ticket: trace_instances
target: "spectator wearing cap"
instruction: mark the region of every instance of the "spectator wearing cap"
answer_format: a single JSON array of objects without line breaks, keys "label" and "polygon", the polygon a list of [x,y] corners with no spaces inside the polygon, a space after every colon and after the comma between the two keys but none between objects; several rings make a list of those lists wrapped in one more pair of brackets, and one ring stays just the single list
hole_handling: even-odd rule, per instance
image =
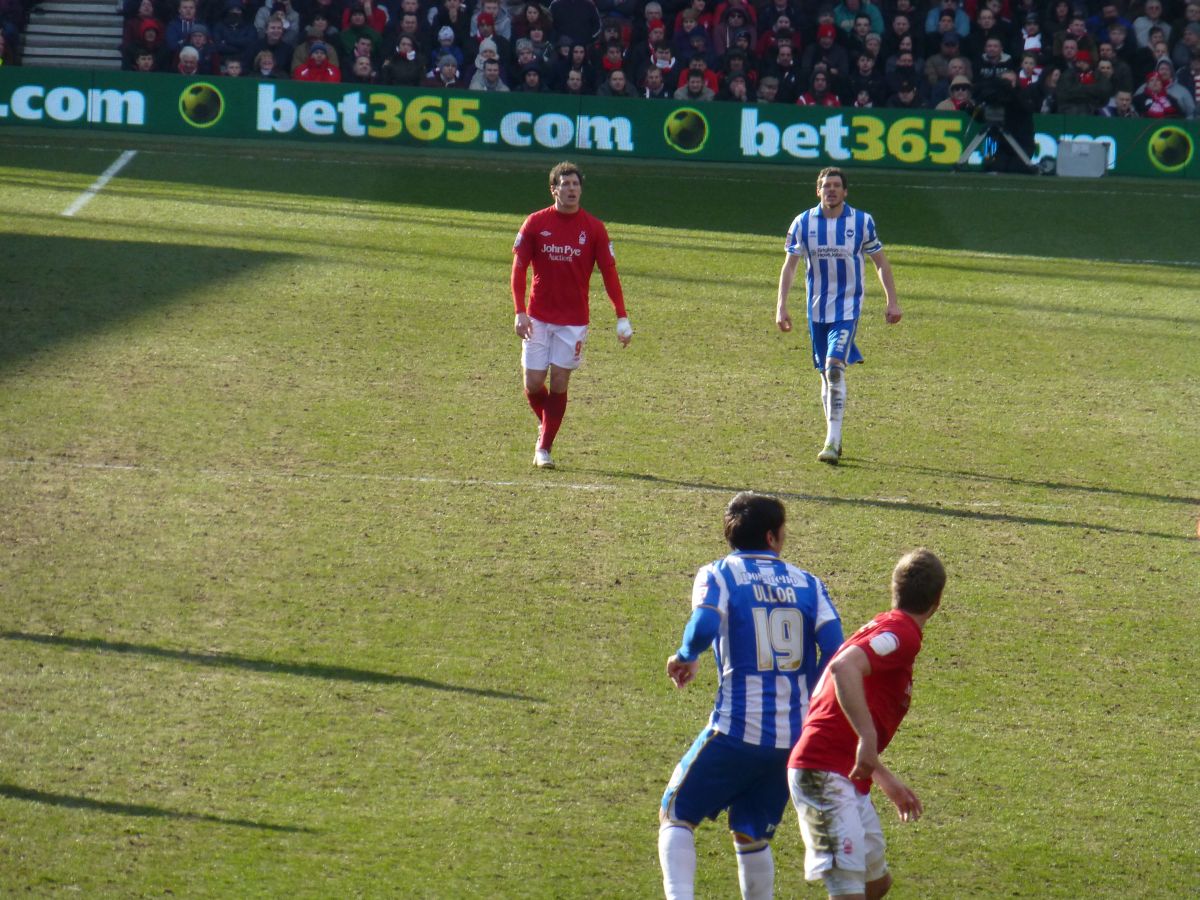
[{"label": "spectator wearing cap", "polygon": [[948,63],[953,59],[960,57],[960,40],[958,35],[954,30],[941,34],[939,50],[927,58],[925,64],[925,74],[928,84],[933,85],[948,78]]},{"label": "spectator wearing cap", "polygon": [[[502,60],[506,61],[512,58],[512,46],[510,40],[497,32],[494,18],[490,12],[480,11],[474,19],[472,25],[472,36],[465,49],[467,55],[477,54],[479,45],[485,40],[493,41]],[[553,50],[549,43],[549,32],[545,30],[541,22],[538,22],[528,36],[539,53],[551,54]]]},{"label": "spectator wearing cap", "polygon": [[[507,80],[511,90],[516,91],[522,90],[525,69],[532,64],[538,66],[541,72],[541,65],[534,52],[532,42],[527,38],[520,38],[515,43],[515,53],[513,61],[509,68],[509,76]],[[542,82],[546,81],[545,72],[542,72]],[[583,54],[587,56],[586,47]]]},{"label": "spectator wearing cap", "polygon": [[900,93],[900,87],[903,83],[910,82],[916,85],[917,92],[922,105],[926,105],[927,95],[929,85],[924,76],[923,62],[916,59],[913,52],[911,41],[902,44],[898,53],[885,62],[885,77],[886,92],[889,98]]},{"label": "spectator wearing cap", "polygon": [[601,18],[593,0],[554,0],[548,8],[557,32],[561,35],[565,35],[588,46],[593,45],[598,40],[601,30]]},{"label": "spectator wearing cap", "polygon": [[[441,5],[433,7],[429,10],[430,32],[436,37],[443,27],[450,27],[454,34],[454,45],[460,48],[466,47],[470,39],[471,18],[462,0],[441,0]],[[440,52],[435,49],[435,54]]]},{"label": "spectator wearing cap", "polygon": [[[635,46],[640,42],[648,40],[650,23],[656,21],[666,22],[662,5],[658,0],[648,0],[643,7],[641,16],[636,18],[633,23],[631,37],[631,46]],[[670,35],[668,28],[667,39]]]},{"label": "spectator wearing cap", "polygon": [[291,66],[293,73],[299,67],[307,64],[311,51],[312,44],[320,42],[325,45],[326,59],[329,64],[340,68],[340,60],[336,46],[331,42],[328,35],[329,25],[327,14],[323,11],[317,11],[305,31],[305,37],[296,47],[293,53]]},{"label": "spectator wearing cap", "polygon": [[1169,93],[1160,73],[1155,70],[1148,73],[1145,83],[1134,93],[1133,102],[1140,116],[1151,119],[1182,118],[1183,112]]},{"label": "spectator wearing cap", "polygon": [[199,75],[214,75],[219,73],[221,60],[211,40],[210,33],[206,26],[198,23],[189,34],[185,46],[190,46],[197,50],[199,57],[197,69]]},{"label": "spectator wearing cap", "polygon": [[745,8],[737,6],[728,6],[723,12],[722,17],[712,30],[712,44],[713,52],[719,57],[723,56],[734,43],[734,36],[739,32],[747,32],[752,46],[757,43],[758,36],[756,24],[751,21]]},{"label": "spectator wearing cap", "polygon": [[897,90],[887,98],[884,105],[888,108],[897,109],[921,109],[926,108],[917,89],[917,81],[910,79],[906,79],[897,84]]},{"label": "spectator wearing cap", "polygon": [[641,84],[642,77],[647,69],[652,63],[655,45],[666,38],[666,29],[665,22],[659,18],[647,23],[647,32],[646,39],[633,44],[626,55],[626,72],[633,78],[636,83]]},{"label": "spectator wearing cap", "polygon": [[267,0],[256,12],[254,19],[254,26],[260,37],[265,35],[267,21],[273,16],[282,17],[285,23],[283,38],[290,44],[294,44],[301,39],[300,15],[293,7],[292,0]]},{"label": "spectator wearing cap", "polygon": [[952,20],[954,29],[960,38],[966,38],[970,32],[971,23],[969,17],[959,6],[958,0],[941,0],[932,7],[926,16],[924,26],[924,30],[927,35],[937,35],[939,31],[939,23],[941,16],[949,14]]},{"label": "spectator wearing cap", "polygon": [[439,60],[443,56],[448,54],[454,57],[459,68],[463,67],[465,59],[463,50],[456,42],[456,32],[448,25],[442,25],[436,33],[436,43],[434,48],[433,57]]},{"label": "spectator wearing cap", "polygon": [[437,58],[435,67],[428,73],[422,82],[422,87],[428,88],[451,89],[465,89],[468,85],[462,77],[458,62],[453,55],[447,53],[441,55]]},{"label": "spectator wearing cap", "polygon": [[412,35],[402,34],[398,39],[394,52],[386,60],[380,70],[381,83],[388,85],[407,86],[415,87],[420,85],[427,68],[425,53]]},{"label": "spectator wearing cap", "polygon": [[946,78],[940,80],[930,87],[926,98],[928,103],[934,107],[943,100],[950,98],[953,81],[960,76],[964,76],[974,82],[973,75],[969,61],[964,56],[958,56],[948,61]]},{"label": "spectator wearing cap", "polygon": [[812,74],[818,65],[822,65],[826,68],[828,81],[834,89],[850,73],[850,62],[846,50],[836,42],[838,32],[835,25],[826,23],[818,26],[816,43],[808,47],[801,58],[800,77],[804,83],[811,83]]},{"label": "spectator wearing cap", "polygon": [[370,42],[373,54],[377,54],[382,46],[382,34],[368,24],[366,11],[361,5],[357,4],[349,9],[348,25],[341,30],[338,35],[338,43],[344,59],[348,60],[355,56],[355,47],[360,39],[366,39]]},{"label": "spectator wearing cap", "polygon": [[957,75],[952,79],[949,89],[949,97],[939,102],[934,108],[940,111],[950,111],[969,112],[974,109],[973,88],[971,79],[964,75]]},{"label": "spectator wearing cap", "polygon": [[1014,47],[1014,52],[1023,55],[1027,53],[1034,53],[1040,65],[1045,57],[1045,49],[1039,14],[1035,12],[1028,12],[1025,17],[1024,22],[1015,40]]},{"label": "spectator wearing cap", "polygon": [[1158,61],[1155,69],[1158,73],[1164,84],[1168,94],[1180,110],[1184,118],[1193,119],[1197,118],[1197,110],[1194,93],[1189,88],[1175,78],[1175,70],[1169,59],[1163,58]]},{"label": "spectator wearing cap", "polygon": [[1063,70],[1057,89],[1058,112],[1065,115],[1092,115],[1097,113],[1107,102],[1113,93],[1111,78],[1096,73],[1093,67],[1091,54],[1086,50],[1078,50],[1071,66]]},{"label": "spectator wearing cap", "polygon": [[309,55],[305,63],[293,70],[292,76],[294,80],[319,83],[339,83],[343,80],[340,68],[329,61],[327,45],[322,41],[314,41],[309,47]]},{"label": "spectator wearing cap", "polygon": [[[488,16],[491,21],[491,30],[483,37],[488,37],[498,35],[507,41],[511,41],[513,22],[508,10],[500,4],[500,0],[483,0],[478,9],[471,18],[470,29],[470,37],[480,39],[479,24],[480,17]],[[543,25],[542,30],[548,39],[550,35],[550,30]]]}]

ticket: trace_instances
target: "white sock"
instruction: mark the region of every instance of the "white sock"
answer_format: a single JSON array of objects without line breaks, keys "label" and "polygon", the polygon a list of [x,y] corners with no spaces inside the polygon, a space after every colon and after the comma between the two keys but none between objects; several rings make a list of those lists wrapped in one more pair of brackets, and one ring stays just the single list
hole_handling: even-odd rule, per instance
[{"label": "white sock", "polygon": [[759,850],[745,853],[737,852],[739,880],[743,900],[773,900],[774,867],[772,853],[769,845]]},{"label": "white sock", "polygon": [[829,409],[829,396],[828,391],[829,387],[827,378],[825,376],[824,372],[820,372],[821,388],[821,401],[824,417],[828,421]]},{"label": "white sock", "polygon": [[842,440],[842,426],[847,396],[846,379],[844,367],[832,366],[827,371],[828,393],[829,399],[827,411],[827,433],[826,444],[840,448]]},{"label": "white sock", "polygon": [[660,863],[663,873],[663,886],[667,900],[694,900],[694,882],[696,866],[696,855],[693,831],[683,826],[665,824],[660,827],[658,846]]}]

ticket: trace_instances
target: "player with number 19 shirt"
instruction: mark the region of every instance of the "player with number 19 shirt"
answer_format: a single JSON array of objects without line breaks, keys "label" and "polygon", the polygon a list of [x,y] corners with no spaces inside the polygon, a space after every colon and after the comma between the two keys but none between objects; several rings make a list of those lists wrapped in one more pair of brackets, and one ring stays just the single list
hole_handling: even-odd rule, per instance
[{"label": "player with number 19 shirt", "polygon": [[778,557],[785,537],[785,509],[776,498],[744,492],[732,499],[725,515],[725,534],[733,553],[700,569],[693,584],[692,613],[678,651],[668,660],[667,673],[679,688],[694,680],[701,653],[712,646],[718,675],[717,696],[709,722],[677,766],[661,801],[659,851],[667,898],[691,898],[695,864],[694,827],[728,809],[728,825],[733,833],[743,898],[771,897],[774,870],[769,843],[788,803],[786,760],[800,734],[813,684],[842,641],[841,623],[823,582]]}]

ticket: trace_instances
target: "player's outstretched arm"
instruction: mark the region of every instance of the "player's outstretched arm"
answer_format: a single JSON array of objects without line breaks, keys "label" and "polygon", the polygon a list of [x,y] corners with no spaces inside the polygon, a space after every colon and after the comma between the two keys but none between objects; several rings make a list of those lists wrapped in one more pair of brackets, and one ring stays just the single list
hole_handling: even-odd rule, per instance
[{"label": "player's outstretched arm", "polygon": [[876,767],[872,776],[874,781],[895,806],[899,817],[903,821],[916,821],[923,813],[923,805],[915,793],[880,761]]},{"label": "player's outstretched arm", "polygon": [[902,314],[898,303],[893,272],[885,253],[882,249],[871,256],[886,298],[885,320],[890,324],[896,324],[901,320]]},{"label": "player's outstretched arm", "polygon": [[838,654],[829,667],[829,674],[833,677],[838,703],[859,738],[854,769],[850,773],[850,779],[862,780],[869,779],[878,764],[878,738],[866,699],[864,680],[871,670],[870,661],[865,652],[857,646],[850,646]]},{"label": "player's outstretched arm", "polygon": [[778,289],[777,300],[776,323],[778,328],[783,332],[790,332],[793,326],[787,305],[788,297],[794,281],[800,258],[798,255],[787,254],[781,270]]}]

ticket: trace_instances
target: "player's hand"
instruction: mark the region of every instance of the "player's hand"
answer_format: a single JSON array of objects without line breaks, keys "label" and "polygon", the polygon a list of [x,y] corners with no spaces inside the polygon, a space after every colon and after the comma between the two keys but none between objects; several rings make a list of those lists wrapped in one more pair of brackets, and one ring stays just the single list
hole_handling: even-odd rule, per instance
[{"label": "player's hand", "polygon": [[633,330],[628,318],[622,317],[617,319],[616,327],[616,331],[618,339],[622,346],[626,347],[630,344],[633,334]]},{"label": "player's hand", "polygon": [[872,735],[869,743],[860,738],[858,742],[854,767],[849,776],[851,780],[870,780],[878,765],[878,754],[875,744],[875,736]]},{"label": "player's hand", "polygon": [[892,303],[887,306],[885,313],[885,319],[888,324],[896,324],[901,320],[902,314],[898,304]]},{"label": "player's hand", "polygon": [[923,804],[913,791],[885,767],[881,766],[875,770],[874,778],[875,782],[896,807],[899,818],[904,822],[915,821],[923,814]]},{"label": "player's hand", "polygon": [[678,659],[677,655],[673,655],[667,660],[666,672],[677,688],[683,688],[695,678],[698,670],[699,660],[687,662]]},{"label": "player's hand", "polygon": [[514,330],[517,336],[525,340],[529,339],[532,335],[532,319],[525,313],[517,313],[515,317]]},{"label": "player's hand", "polygon": [[776,322],[779,329],[783,332],[790,332],[793,326],[792,321],[786,307],[780,305],[777,309]]}]

